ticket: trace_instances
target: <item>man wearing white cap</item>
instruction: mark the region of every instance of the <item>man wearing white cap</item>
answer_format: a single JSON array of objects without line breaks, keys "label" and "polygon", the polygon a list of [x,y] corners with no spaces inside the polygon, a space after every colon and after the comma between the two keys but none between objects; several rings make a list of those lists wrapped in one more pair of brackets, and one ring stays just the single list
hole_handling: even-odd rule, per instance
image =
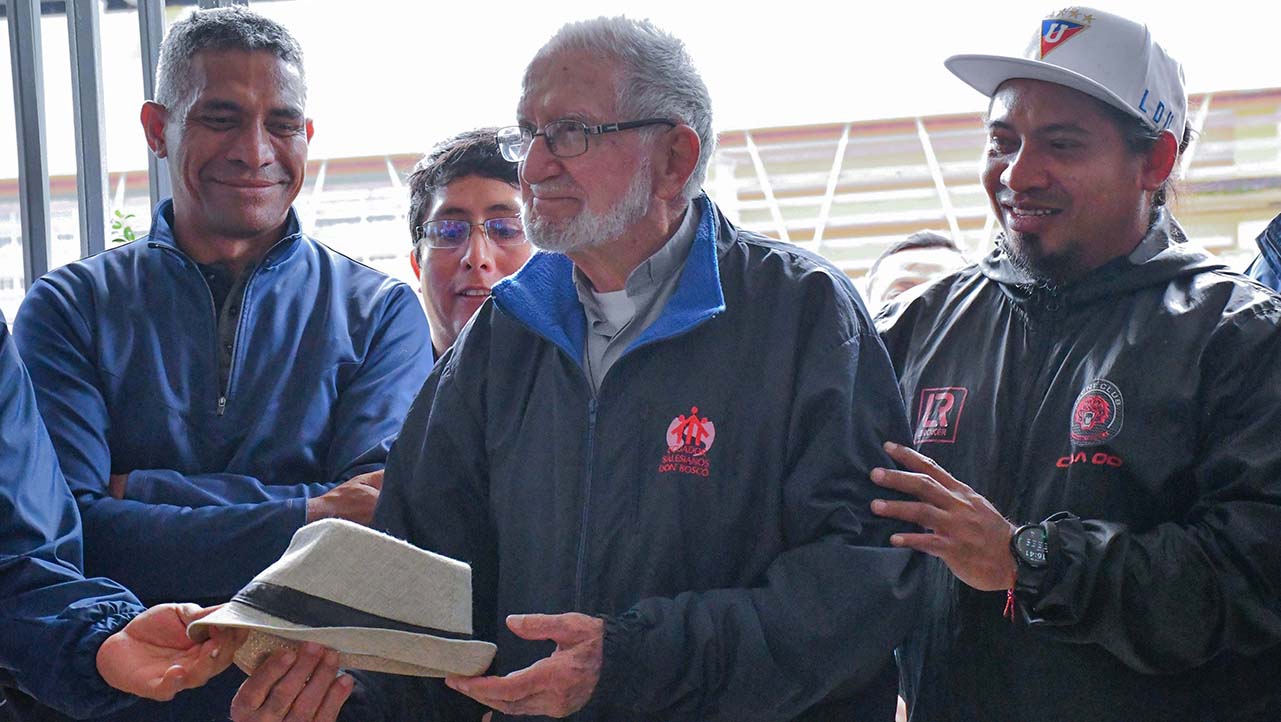
[{"label": "man wearing white cap", "polygon": [[1190,245],[1164,202],[1185,132],[1187,103],[1180,68],[1137,22],[1079,6],[1047,16],[1023,57],[964,55],[947,60],[949,70],[991,98],[982,180],[1003,231],[991,256],[906,302],[890,305],[878,320],[909,407],[917,450],[886,444],[905,471],[875,470],[876,483],[917,497],[913,502],[873,501],[875,513],[919,524],[925,533],[896,535],[891,542],[936,556],[928,618],[902,651],[904,688],[913,720],[1281,720],[1281,477],[1281,302]]}]

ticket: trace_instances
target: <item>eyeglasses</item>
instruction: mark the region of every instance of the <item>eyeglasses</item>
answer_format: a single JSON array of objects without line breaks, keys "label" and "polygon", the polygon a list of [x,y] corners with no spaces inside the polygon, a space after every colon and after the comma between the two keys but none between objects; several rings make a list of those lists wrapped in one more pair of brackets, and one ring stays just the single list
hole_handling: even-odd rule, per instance
[{"label": "eyeglasses", "polygon": [[457,249],[469,243],[473,227],[481,227],[489,241],[499,246],[514,246],[522,244],[526,241],[523,227],[519,217],[498,217],[474,224],[463,220],[445,219],[428,221],[415,228],[415,241],[425,241],[428,247],[434,249]]},{"label": "eyeglasses", "polygon": [[535,137],[543,136],[550,152],[557,157],[566,158],[581,155],[587,151],[589,136],[609,133],[660,124],[674,127],[679,124],[672,120],[660,118],[647,119],[590,126],[580,121],[567,119],[550,122],[539,131],[524,126],[510,126],[499,129],[495,137],[502,155],[508,162],[520,162],[526,159]]}]

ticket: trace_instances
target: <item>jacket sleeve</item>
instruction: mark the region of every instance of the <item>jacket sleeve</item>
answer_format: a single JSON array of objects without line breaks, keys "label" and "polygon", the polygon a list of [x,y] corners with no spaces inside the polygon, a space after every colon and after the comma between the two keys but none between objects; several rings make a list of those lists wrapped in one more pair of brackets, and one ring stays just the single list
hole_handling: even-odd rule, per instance
[{"label": "jacket sleeve", "polygon": [[390,288],[385,313],[371,340],[364,362],[348,379],[334,412],[335,435],[325,467],[341,470],[334,479],[291,484],[265,484],[251,476],[222,473],[187,475],[168,469],[133,470],[129,475],[125,498],[151,504],[166,504],[192,507],[255,503],[312,498],[355,476],[380,469],[419,384],[429,375],[434,360],[426,318],[414,294],[402,283]]},{"label": "jacket sleeve", "polygon": [[[86,559],[89,568],[124,583],[144,600],[226,599],[282,554],[294,532],[305,523],[307,494],[319,488],[312,482],[289,487],[299,494],[291,496],[249,477],[221,477],[205,492],[198,490],[204,475],[187,475],[174,470],[146,470],[138,487],[126,490],[148,500],[114,499],[106,492],[111,462],[108,440],[110,416],[98,385],[91,330],[71,305],[59,303],[51,286],[37,281],[20,309],[17,337],[29,363],[40,406],[71,489],[79,502],[87,538]],[[335,430],[326,466],[341,471],[328,487],[355,473],[379,468],[418,383],[430,367],[430,347],[424,316],[411,293],[392,293],[372,335],[365,360],[346,381],[333,412]],[[95,544],[93,540],[109,538],[111,544]],[[408,289],[400,283],[392,291]]]},{"label": "jacket sleeve", "polygon": [[[450,385],[442,389],[441,378],[450,374],[453,349],[441,358],[416,399],[388,460],[383,488],[371,527],[425,548],[472,564],[474,638],[493,640],[496,631],[493,627],[497,566],[486,508],[482,443],[466,443],[465,438],[480,438],[480,424],[463,407]],[[345,722],[477,722],[486,708],[448,689],[438,680],[364,672],[353,674],[358,684],[339,718]]]},{"label": "jacket sleeve", "polygon": [[902,403],[884,348],[873,333],[861,331],[833,349],[803,349],[804,378],[793,404],[789,444],[795,462],[783,484],[786,538],[791,547],[776,558],[757,587],[681,593],[674,598],[645,598],[619,617],[607,617],[602,675],[594,700],[647,719],[789,720],[839,689],[847,693],[864,686],[890,662],[892,652],[912,626],[920,610],[923,577],[921,558],[912,551],[888,547],[888,536],[902,525],[870,514],[870,500],[892,495],[871,483],[868,472],[876,466],[893,467],[881,444],[885,441],[908,442],[908,429]]},{"label": "jacket sleeve", "polygon": [[295,499],[306,499],[323,494],[339,482],[322,482],[285,485],[262,483],[252,476],[224,473],[202,474],[184,474],[170,469],[146,469],[129,472],[124,499],[153,505],[164,504],[192,507],[221,506],[232,504],[248,504]]},{"label": "jacket sleeve", "polygon": [[1270,321],[1255,318],[1208,354],[1207,373],[1203,381],[1205,414],[1197,421],[1201,426],[1198,462],[1188,473],[1199,498],[1185,516],[1142,531],[1112,522],[1060,515],[1055,521],[1059,562],[1034,598],[1019,601],[1023,618],[1042,634],[1068,642],[1099,644],[1128,666],[1143,673],[1175,673],[1199,667],[1225,651],[1248,657],[1281,643],[1281,547],[1276,540],[1281,524],[1281,448],[1276,431],[1281,428],[1281,341],[1274,308]]},{"label": "jacket sleeve", "polygon": [[130,592],[106,579],[85,579],[81,572],[80,522],[77,510],[57,464],[49,438],[37,412],[32,386],[0,317],[0,559],[0,675],[34,698],[67,714],[80,717],[107,713],[130,704],[134,698],[109,688],[96,671],[96,653],[102,641],[143,610]]}]

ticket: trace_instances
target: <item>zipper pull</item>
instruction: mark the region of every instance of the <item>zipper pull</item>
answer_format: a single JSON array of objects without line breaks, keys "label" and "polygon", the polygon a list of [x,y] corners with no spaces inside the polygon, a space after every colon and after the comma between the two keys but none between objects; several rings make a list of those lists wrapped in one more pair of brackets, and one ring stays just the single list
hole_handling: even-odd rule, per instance
[{"label": "zipper pull", "polygon": [[220,396],[218,400],[217,411],[217,416],[223,416],[225,411],[227,400],[225,396]]}]

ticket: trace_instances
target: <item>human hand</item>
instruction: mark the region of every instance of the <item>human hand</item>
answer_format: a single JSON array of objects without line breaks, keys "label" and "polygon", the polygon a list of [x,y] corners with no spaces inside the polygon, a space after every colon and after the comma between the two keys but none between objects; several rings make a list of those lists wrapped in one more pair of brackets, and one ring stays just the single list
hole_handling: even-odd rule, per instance
[{"label": "human hand", "polygon": [[241,686],[231,703],[231,719],[236,722],[335,722],[339,712],[353,689],[353,678],[338,673],[338,653],[308,641],[297,650],[279,649],[257,668]]},{"label": "human hand", "polygon": [[116,474],[112,473],[109,477],[108,493],[113,498],[119,500],[125,498],[126,486],[129,477],[129,473],[121,474]]},{"label": "human hand", "polygon": [[146,610],[104,641],[96,654],[96,665],[100,675],[112,687],[138,696],[160,701],[169,701],[180,691],[201,686],[230,666],[237,647],[243,642],[246,635],[240,630],[212,630],[210,638],[200,644],[188,638],[186,630],[190,623],[212,612],[216,607],[205,609],[193,604],[161,604]]},{"label": "human hand", "polygon": [[509,629],[524,640],[551,640],[557,643],[557,648],[551,655],[526,668],[504,676],[472,677],[448,676],[445,681],[449,687],[487,706],[509,715],[541,715],[562,718],[582,708],[591,697],[599,680],[603,651],[604,623],[601,619],[578,613],[554,614],[511,615],[506,619]]},{"label": "human hand", "polygon": [[873,500],[870,507],[875,514],[916,524],[933,533],[899,533],[891,536],[891,544],[921,551],[942,559],[957,578],[973,588],[983,591],[1009,590],[1014,584],[1017,568],[1008,546],[1015,528],[989,501],[953,476],[931,459],[905,446],[887,442],[884,447],[891,457],[907,471],[878,468],[871,470],[871,480],[880,486],[900,491],[920,501]]},{"label": "human hand", "polygon": [[307,503],[307,522],[310,523],[319,519],[337,517],[367,525],[371,521],[382,485],[384,471],[381,469],[355,476],[330,490],[323,495],[309,499]]}]

